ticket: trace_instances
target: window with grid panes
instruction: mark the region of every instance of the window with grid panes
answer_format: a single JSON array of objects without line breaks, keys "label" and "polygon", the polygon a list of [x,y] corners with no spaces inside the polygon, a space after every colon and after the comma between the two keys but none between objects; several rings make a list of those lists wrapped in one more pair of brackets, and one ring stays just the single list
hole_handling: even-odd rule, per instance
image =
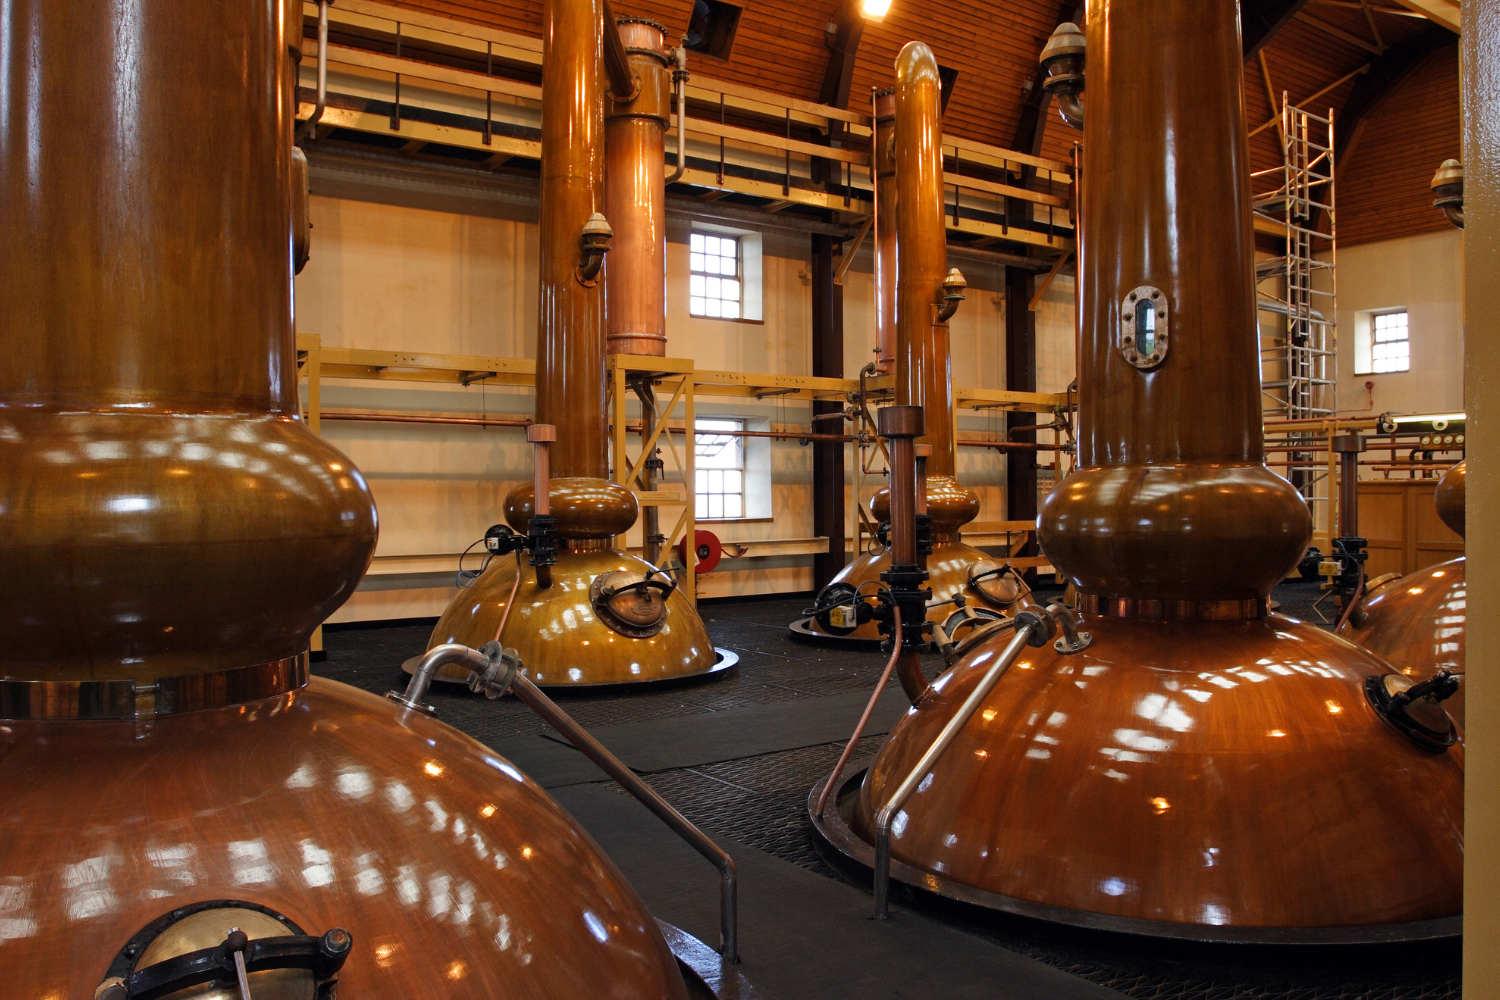
[{"label": "window with grid panes", "polygon": [[744,439],[740,435],[746,426],[743,420],[703,418],[695,420],[695,517],[700,520],[738,519],[745,517],[745,458]]},{"label": "window with grid panes", "polygon": [[1407,311],[1401,311],[1373,315],[1371,322],[1371,369],[1373,373],[1403,372],[1410,370],[1410,349]]},{"label": "window with grid panes", "polygon": [[695,232],[690,234],[690,315],[697,317],[740,319],[742,315],[743,293],[740,256],[740,241],[738,237]]}]

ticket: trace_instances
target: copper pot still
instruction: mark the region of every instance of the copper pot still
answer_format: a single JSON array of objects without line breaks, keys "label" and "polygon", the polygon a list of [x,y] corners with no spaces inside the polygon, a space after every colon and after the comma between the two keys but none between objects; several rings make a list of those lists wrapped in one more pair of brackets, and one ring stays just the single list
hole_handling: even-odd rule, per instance
[{"label": "copper pot still", "polygon": [[[940,81],[930,48],[921,44],[898,60],[896,87],[874,94],[875,230],[875,299],[877,371],[896,375],[895,405],[925,407],[925,434],[918,440],[930,449],[926,462],[925,501],[932,520],[932,551],[924,557],[933,603],[942,604],[958,594],[977,607],[1003,612],[1012,602],[997,601],[994,589],[973,585],[974,567],[988,563],[989,555],[962,540],[961,528],[979,515],[979,496],[957,480],[949,321],[964,297],[963,274],[947,267],[941,151]],[[823,593],[874,586],[893,561],[885,548],[861,554],[835,576]],[[811,638],[875,641],[880,637],[877,622],[865,622],[853,630],[831,629],[815,615],[792,625],[793,634]],[[881,489],[869,506],[877,523],[889,520],[890,489]],[[932,608],[928,617],[936,623],[952,612],[952,604]]]},{"label": "copper pot still", "polygon": [[[932,766],[891,826],[891,856],[917,886],[954,886],[951,894],[1051,920],[1151,935],[1234,941],[1371,941],[1454,934],[1462,908],[1463,751],[1423,747],[1377,711],[1366,690],[1394,674],[1384,661],[1316,627],[1266,612],[1269,592],[1303,553],[1312,525],[1296,489],[1264,467],[1238,5],[1232,0],[1090,0],[1087,9],[1087,100],[1081,221],[1078,468],[1054,488],[1039,517],[1041,546],[1081,594],[1077,626],[1093,638],[1084,650],[1049,643],[1022,653]],[[896,728],[840,814],[859,838],[874,843],[873,815],[915,765],[1009,639],[983,642],[953,665]],[[1421,875],[1390,878],[1398,867]]]},{"label": "copper pot still", "polygon": [[[735,658],[715,650],[689,594],[675,589],[656,604],[656,621],[627,623],[588,598],[603,574],[653,575],[657,568],[614,544],[637,520],[639,506],[633,492],[609,480],[606,414],[606,331],[609,351],[664,354],[664,171],[662,144],[671,83],[660,25],[630,18],[617,27],[602,0],[559,1],[544,33],[540,288],[536,422],[557,427],[547,505],[562,539],[550,583],[523,559],[496,559],[471,587],[456,594],[429,638],[428,649],[450,642],[479,647],[495,639],[519,650],[529,677],[540,686],[579,687],[661,681],[706,674],[731,667]],[[536,509],[533,483],[513,488],[505,503],[505,520],[524,533]],[[591,241],[609,245],[603,267],[586,268],[580,251]],[[445,666],[437,677],[458,683],[467,680],[465,671]],[[415,670],[415,656],[402,666]]]},{"label": "copper pot still", "polygon": [[[477,742],[426,717],[340,684],[307,677],[309,634],[355,587],[375,548],[377,511],[358,469],[299,420],[291,298],[295,254],[292,109],[303,5],[285,0],[141,0],[129,5],[20,0],[5,7],[0,66],[32,68],[7,78],[0,104],[0,291],[0,336],[11,353],[0,373],[0,746],[7,770],[0,815],[0,978],[7,996],[115,999],[143,980],[181,973],[183,956],[240,942],[252,995],[363,996],[686,998],[682,976],[647,909],[590,839],[541,789]],[[302,963],[291,970],[255,971],[253,956],[280,949]],[[548,17],[567,7],[598,17],[587,0],[556,0]],[[89,135],[98,155],[78,158],[79,135]]]},{"label": "copper pot still", "polygon": [[[1445,670],[1460,677],[1456,691],[1443,705],[1460,727],[1465,722],[1466,616],[1467,595],[1466,557],[1460,557],[1382,582],[1369,589],[1340,631],[1341,636],[1373,652],[1412,680],[1422,682]],[[1462,537],[1465,532],[1466,460],[1449,469],[1438,482],[1435,499],[1437,512],[1446,525]]]}]

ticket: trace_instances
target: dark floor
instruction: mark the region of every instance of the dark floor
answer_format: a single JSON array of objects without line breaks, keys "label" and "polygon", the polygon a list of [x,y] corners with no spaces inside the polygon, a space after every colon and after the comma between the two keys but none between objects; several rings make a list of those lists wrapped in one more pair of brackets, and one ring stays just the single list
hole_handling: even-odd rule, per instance
[{"label": "dark floor", "polygon": [[[1000,960],[1013,962],[1021,956],[1130,997],[1193,1000],[1423,1000],[1460,997],[1458,952],[1454,946],[1348,952],[1257,952],[1248,959],[1233,951],[1158,953],[1153,945],[1134,940],[1078,936],[1030,924],[975,922],[974,915],[918,902],[913,904],[930,926],[956,929],[966,941],[981,938]],[[700,683],[623,691],[562,693],[555,699],[583,725],[593,728],[647,720],[663,720],[870,691],[884,664],[877,653],[812,647],[789,640],[785,627],[808,602],[804,598],[703,605],[702,614],[715,643],[740,655],[739,669]],[[648,774],[650,783],[705,830],[770,863],[777,859],[830,880],[842,880],[815,852],[806,815],[808,788],[832,769],[842,745],[831,742]],[[398,664],[424,649],[431,625],[416,624],[399,627],[328,629],[326,661],[314,666],[316,673],[380,693],[405,683]],[[431,696],[441,718],[526,766],[526,756],[557,747],[552,741],[538,741],[548,727],[514,698],[491,703],[456,686],[440,685]],[[1282,613],[1320,624],[1335,613],[1311,608],[1319,594],[1317,582],[1282,585],[1275,594]],[[1016,966],[995,965],[993,988],[961,994],[1003,997],[1058,996],[1058,984],[1024,986]],[[589,802],[585,776],[546,782],[566,802]],[[844,994],[837,991],[800,992],[793,988],[766,992],[806,1000]],[[878,996],[929,996],[930,990],[892,989]],[[862,986],[848,995],[874,999],[874,987]],[[873,753],[882,737],[872,736],[860,750]],[[912,976],[911,968],[892,966],[891,975]],[[641,889],[655,909],[660,897]],[[619,797],[625,794],[610,782],[602,784]],[[590,827],[609,850],[609,838]]]}]

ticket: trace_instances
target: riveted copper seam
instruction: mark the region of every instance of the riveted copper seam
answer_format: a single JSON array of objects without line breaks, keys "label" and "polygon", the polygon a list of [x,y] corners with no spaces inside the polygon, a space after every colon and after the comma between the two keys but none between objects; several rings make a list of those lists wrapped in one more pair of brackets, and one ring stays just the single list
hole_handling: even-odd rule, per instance
[{"label": "riveted copper seam", "polygon": [[304,654],[249,666],[218,671],[157,678],[153,685],[140,686],[129,680],[93,681],[0,681],[0,720],[32,719],[71,720],[133,719],[143,716],[157,716],[224,707],[281,695],[306,685],[309,675],[308,654]]}]

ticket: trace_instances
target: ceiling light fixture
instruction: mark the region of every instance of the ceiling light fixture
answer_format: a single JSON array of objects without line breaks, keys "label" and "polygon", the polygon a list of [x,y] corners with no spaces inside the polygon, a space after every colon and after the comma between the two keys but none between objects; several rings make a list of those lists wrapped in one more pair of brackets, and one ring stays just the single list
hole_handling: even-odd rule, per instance
[{"label": "ceiling light fixture", "polygon": [[864,18],[879,23],[889,10],[892,0],[861,0],[861,12]]}]

